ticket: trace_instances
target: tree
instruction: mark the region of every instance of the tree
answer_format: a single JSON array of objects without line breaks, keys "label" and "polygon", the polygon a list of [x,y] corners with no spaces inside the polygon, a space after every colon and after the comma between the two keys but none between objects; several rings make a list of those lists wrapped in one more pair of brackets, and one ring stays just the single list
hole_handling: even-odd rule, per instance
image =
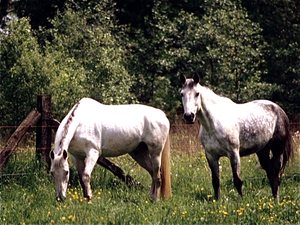
[{"label": "tree", "polygon": [[251,20],[259,23],[261,28],[263,29],[261,33],[268,45],[264,51],[264,58],[269,73],[263,74],[262,78],[265,82],[279,85],[282,87],[283,91],[274,95],[274,101],[280,102],[283,105],[289,106],[292,111],[297,112],[300,110],[294,106],[300,106],[300,59],[299,48],[300,44],[299,40],[300,32],[300,1],[266,0],[254,0],[252,1],[243,1],[243,5],[247,8]]},{"label": "tree", "polygon": [[[122,58],[124,51],[111,31],[114,25],[111,18],[112,14],[106,7],[107,3],[103,2],[84,9],[76,10],[70,8],[59,14],[52,21],[53,27],[50,31],[54,39],[52,42],[48,43],[47,50],[55,59],[55,63],[60,65],[56,73],[56,77],[52,85],[63,88],[66,94],[62,101],[66,103],[71,102],[66,100],[71,92],[73,97],[79,100],[79,96],[86,95],[107,104],[121,104],[130,103],[135,101],[134,97],[130,92],[132,81],[131,77],[124,66],[123,58]],[[53,95],[57,97],[57,102],[61,101],[59,88]],[[66,85],[65,79],[69,80],[70,86]],[[65,105],[61,104],[62,107],[71,108]],[[69,64],[71,67],[64,66]]]},{"label": "tree", "polygon": [[45,92],[50,82],[51,72],[46,69],[47,67],[39,50],[39,46],[36,39],[33,34],[28,19],[23,18],[21,19],[11,20],[8,25],[0,35],[1,44],[0,45],[0,91],[0,118],[1,124],[18,125],[32,109],[36,107],[36,96]]},{"label": "tree", "polygon": [[[214,2],[206,6],[207,13],[203,18],[204,25],[209,41],[207,47],[207,56],[209,60],[207,64],[209,69],[207,72],[210,82],[218,91],[238,102],[243,102],[258,98],[269,98],[278,87],[264,84],[260,77],[268,72],[263,60],[263,52],[265,45],[263,38],[260,34],[262,30],[258,24],[250,20],[246,11],[241,5],[240,1],[235,2],[229,1],[217,3]],[[264,85],[264,93],[259,89]]]}]

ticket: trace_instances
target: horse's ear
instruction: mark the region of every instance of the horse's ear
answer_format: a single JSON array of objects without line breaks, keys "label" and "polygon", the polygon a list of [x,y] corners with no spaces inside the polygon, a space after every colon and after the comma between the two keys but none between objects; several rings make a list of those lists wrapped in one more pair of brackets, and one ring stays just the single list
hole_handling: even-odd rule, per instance
[{"label": "horse's ear", "polygon": [[63,155],[64,159],[68,159],[67,158],[68,155],[66,150],[63,150]]},{"label": "horse's ear", "polygon": [[50,153],[50,157],[53,161],[55,156],[53,151],[51,151]]},{"label": "horse's ear", "polygon": [[195,73],[193,78],[194,82],[195,84],[196,82],[196,84],[200,82],[200,78],[198,74],[199,73]]},{"label": "horse's ear", "polygon": [[186,81],[186,77],[182,74],[180,74],[180,80],[182,84],[183,85],[184,85]]}]

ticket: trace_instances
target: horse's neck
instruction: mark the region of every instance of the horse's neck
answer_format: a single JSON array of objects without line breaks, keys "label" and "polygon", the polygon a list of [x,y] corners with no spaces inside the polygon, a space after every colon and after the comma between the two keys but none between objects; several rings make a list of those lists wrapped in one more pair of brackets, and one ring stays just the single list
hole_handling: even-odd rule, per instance
[{"label": "horse's neck", "polygon": [[221,119],[219,115],[230,107],[235,104],[230,99],[223,97],[220,96],[216,94],[211,90],[205,87],[201,87],[201,108],[199,112],[198,113],[198,117],[203,127],[208,131],[206,132],[212,131],[216,129],[215,124],[218,120],[219,119]]}]

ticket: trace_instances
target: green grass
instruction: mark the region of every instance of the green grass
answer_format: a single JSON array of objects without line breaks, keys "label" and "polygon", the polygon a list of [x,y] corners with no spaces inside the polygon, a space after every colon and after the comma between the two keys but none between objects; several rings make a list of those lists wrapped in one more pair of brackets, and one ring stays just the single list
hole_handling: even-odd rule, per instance
[{"label": "green grass", "polygon": [[295,162],[287,167],[280,189],[280,196],[278,200],[273,199],[265,172],[257,168],[258,161],[255,155],[241,159],[244,197],[240,197],[233,185],[230,165],[228,159],[224,158],[220,161],[221,171],[221,199],[216,202],[213,198],[213,191],[211,183],[210,171],[203,152],[201,151],[192,155],[180,152],[175,149],[172,150],[172,179],[173,197],[166,201],[152,202],[148,197],[149,187],[151,182],[150,176],[129,157],[123,156],[112,160],[125,171],[143,184],[144,188],[129,188],[102,167],[96,166],[93,172],[91,181],[94,197],[91,202],[86,202],[83,198],[82,191],[78,180],[77,173],[72,165],[72,170],[67,199],[63,202],[56,202],[55,197],[55,188],[51,177],[39,163],[35,161],[35,155],[34,150],[28,149],[14,153],[7,166],[3,171],[1,177],[1,191],[0,195],[1,209],[0,224],[7,224],[143,224],[287,224],[300,224],[300,192],[299,187],[300,167],[299,158],[296,158]]}]

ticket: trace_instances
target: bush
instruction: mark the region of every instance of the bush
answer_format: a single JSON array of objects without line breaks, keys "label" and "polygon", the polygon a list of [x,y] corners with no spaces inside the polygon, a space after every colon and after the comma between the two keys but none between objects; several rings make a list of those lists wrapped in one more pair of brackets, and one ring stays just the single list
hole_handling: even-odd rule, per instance
[{"label": "bush", "polygon": [[14,19],[10,21],[6,29],[0,35],[1,44],[0,45],[1,52],[0,53],[0,91],[0,118],[1,124],[10,125],[18,125],[32,109],[36,107],[36,99],[38,94],[47,93],[48,88],[52,74],[47,70],[46,62],[43,56],[40,52],[37,40],[34,36],[27,18],[20,19]]}]

